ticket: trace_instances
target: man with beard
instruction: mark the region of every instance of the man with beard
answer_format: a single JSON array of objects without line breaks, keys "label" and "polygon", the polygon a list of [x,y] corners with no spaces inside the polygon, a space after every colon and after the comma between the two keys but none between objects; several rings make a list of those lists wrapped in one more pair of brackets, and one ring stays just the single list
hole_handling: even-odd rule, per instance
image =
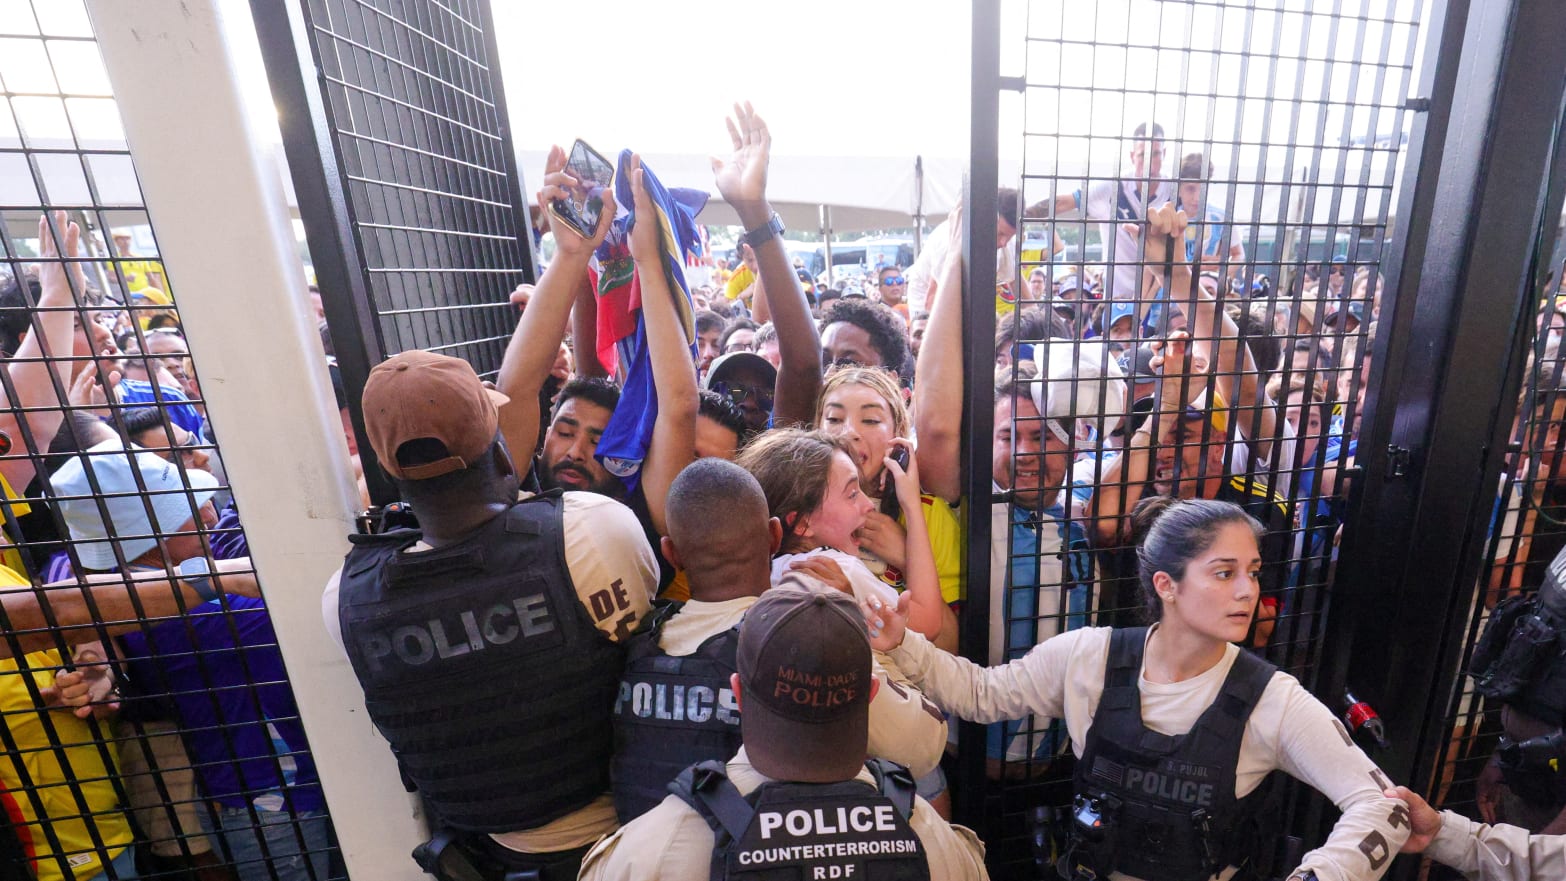
[{"label": "man with beard", "polygon": [[545,439],[532,467],[542,489],[582,490],[597,493],[619,499],[625,496],[624,487],[595,457],[596,448],[619,400],[620,390],[610,381],[598,377],[569,381],[560,391]]}]

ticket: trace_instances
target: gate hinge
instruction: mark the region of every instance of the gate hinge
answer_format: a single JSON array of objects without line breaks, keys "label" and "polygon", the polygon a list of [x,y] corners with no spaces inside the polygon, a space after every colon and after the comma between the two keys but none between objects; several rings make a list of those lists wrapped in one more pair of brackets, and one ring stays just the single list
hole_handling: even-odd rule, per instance
[{"label": "gate hinge", "polygon": [[1411,462],[1411,449],[1395,444],[1389,444],[1387,448],[1387,467],[1386,472],[1388,478],[1402,478],[1407,476]]},{"label": "gate hinge", "polygon": [[1000,76],[997,82],[998,88],[1002,90],[1008,90],[1018,92],[1024,92],[1027,87],[1027,82],[1024,76]]},{"label": "gate hinge", "polygon": [[1405,102],[1404,109],[1416,112],[1428,112],[1431,106],[1431,102],[1429,98],[1425,97],[1410,98]]}]

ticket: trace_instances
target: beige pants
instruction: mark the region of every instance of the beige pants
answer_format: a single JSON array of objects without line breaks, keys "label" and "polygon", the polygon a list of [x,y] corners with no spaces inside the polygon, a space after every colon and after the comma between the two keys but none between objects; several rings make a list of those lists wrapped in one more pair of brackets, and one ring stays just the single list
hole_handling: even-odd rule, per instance
[{"label": "beige pants", "polygon": [[188,852],[193,855],[211,852],[212,846],[202,826],[200,813],[203,809],[193,769],[174,722],[121,722],[116,723],[116,735],[119,741],[120,773],[135,819],[155,855],[162,857],[178,857]]}]

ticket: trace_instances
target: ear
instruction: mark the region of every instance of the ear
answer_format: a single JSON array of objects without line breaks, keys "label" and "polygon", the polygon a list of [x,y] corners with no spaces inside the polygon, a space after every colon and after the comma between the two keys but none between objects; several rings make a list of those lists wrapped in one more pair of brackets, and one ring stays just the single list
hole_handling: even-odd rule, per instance
[{"label": "ear", "polygon": [[789,537],[797,537],[808,542],[813,540],[813,535],[810,524],[810,519],[809,515],[802,513],[798,513],[793,528],[785,534],[785,540]]},{"label": "ear", "polygon": [[499,440],[497,444],[498,448],[496,457],[498,469],[501,477],[509,477],[516,473],[515,465],[509,450],[506,446],[503,440]]},{"label": "ear", "polygon": [[670,537],[664,535],[660,540],[660,549],[663,556],[671,565],[678,569],[684,569],[688,568],[683,562],[676,546]]},{"label": "ear", "polygon": [[740,678],[737,672],[731,674],[729,682],[736,701],[736,706],[743,715],[743,697]]},{"label": "ear", "polygon": [[1155,590],[1161,599],[1177,592],[1177,583],[1167,572],[1159,571],[1153,575],[1153,583]]},{"label": "ear", "polygon": [[780,550],[782,546],[784,535],[784,531],[782,523],[780,519],[776,517],[771,517],[768,522],[769,542],[770,551],[769,556],[776,555]]}]

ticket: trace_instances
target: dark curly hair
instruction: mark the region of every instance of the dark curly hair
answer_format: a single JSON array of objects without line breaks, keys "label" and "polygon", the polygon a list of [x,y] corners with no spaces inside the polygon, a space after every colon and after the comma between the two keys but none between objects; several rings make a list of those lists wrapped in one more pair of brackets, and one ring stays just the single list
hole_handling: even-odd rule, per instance
[{"label": "dark curly hair", "polygon": [[560,389],[551,416],[551,420],[555,417],[566,402],[576,398],[580,398],[612,412],[617,407],[620,396],[620,387],[610,379],[598,377],[582,378],[578,377],[568,382]]},{"label": "dark curly hair", "polygon": [[743,411],[731,400],[713,391],[704,389],[699,392],[698,407],[698,415],[707,417],[725,428],[732,430],[743,444],[749,432]]},{"label": "dark curly hair", "polygon": [[902,373],[910,356],[907,327],[900,316],[887,307],[858,298],[844,298],[834,303],[821,319],[820,328],[823,333],[830,324],[841,322],[852,324],[867,332],[872,345],[881,356],[882,364],[862,366],[880,366]]}]

